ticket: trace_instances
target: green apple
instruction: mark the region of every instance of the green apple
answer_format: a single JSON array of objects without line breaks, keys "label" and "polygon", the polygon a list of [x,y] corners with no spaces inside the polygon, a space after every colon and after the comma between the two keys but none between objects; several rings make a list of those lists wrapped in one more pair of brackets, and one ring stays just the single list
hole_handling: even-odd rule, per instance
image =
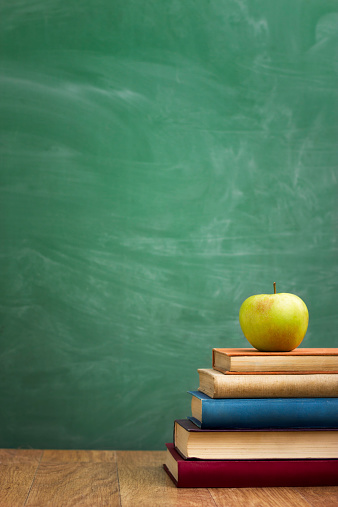
[{"label": "green apple", "polygon": [[239,320],[241,328],[245,336],[251,345],[260,351],[291,351],[300,345],[307,331],[309,317],[308,310],[303,300],[294,294],[284,293],[276,293],[276,286],[274,282],[274,294],[264,294],[254,295],[246,299],[241,306],[239,314]]}]

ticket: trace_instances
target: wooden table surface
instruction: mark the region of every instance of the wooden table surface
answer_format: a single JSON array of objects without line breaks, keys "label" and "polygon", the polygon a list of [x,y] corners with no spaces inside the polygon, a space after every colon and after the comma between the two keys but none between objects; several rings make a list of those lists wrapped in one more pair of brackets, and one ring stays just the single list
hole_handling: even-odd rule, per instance
[{"label": "wooden table surface", "polygon": [[212,507],[221,506],[225,507],[252,506],[260,507],[283,506],[307,507],[312,506],[338,507],[338,487],[291,488],[205,489],[177,489],[162,468],[165,451],[97,451],[25,450],[1,449],[0,454],[0,507],[33,506],[107,506],[132,507],[173,506],[177,507],[194,506]]}]

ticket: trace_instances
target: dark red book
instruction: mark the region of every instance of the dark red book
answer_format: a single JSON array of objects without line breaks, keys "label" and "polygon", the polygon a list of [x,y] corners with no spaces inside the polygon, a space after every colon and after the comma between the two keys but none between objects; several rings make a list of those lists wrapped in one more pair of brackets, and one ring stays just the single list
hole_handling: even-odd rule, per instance
[{"label": "dark red book", "polygon": [[163,467],[177,487],[188,488],[213,488],[272,487],[323,486],[338,486],[338,459],[269,460],[185,460],[179,454],[172,443],[167,443],[166,459]]}]

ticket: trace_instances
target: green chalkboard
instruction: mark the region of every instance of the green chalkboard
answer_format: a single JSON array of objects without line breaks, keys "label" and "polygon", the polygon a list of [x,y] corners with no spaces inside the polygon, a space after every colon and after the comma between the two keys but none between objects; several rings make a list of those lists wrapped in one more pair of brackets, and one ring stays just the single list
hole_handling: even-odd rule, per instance
[{"label": "green chalkboard", "polygon": [[1,277],[0,370],[0,447],[131,449],[162,449],[171,438],[174,419],[190,415],[190,399],[186,392],[198,386],[197,368],[211,366],[211,347],[247,346],[237,318],[241,303],[252,294],[271,292],[274,280],[278,291],[298,294],[309,307],[310,324],[303,346],[338,346],[337,330],[338,248],[337,220],[338,0],[141,0],[4,0],[0,8],[0,238]]}]

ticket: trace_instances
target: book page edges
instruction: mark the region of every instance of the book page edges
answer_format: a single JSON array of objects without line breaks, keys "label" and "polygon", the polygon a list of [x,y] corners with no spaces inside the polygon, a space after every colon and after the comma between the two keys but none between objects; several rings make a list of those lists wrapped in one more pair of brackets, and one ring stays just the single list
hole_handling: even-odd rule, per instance
[{"label": "book page edges", "polygon": [[198,369],[200,380],[200,386],[198,390],[205,393],[212,398],[246,398],[293,397],[338,397],[338,374],[328,373],[320,374],[275,375],[226,375],[212,369]]},{"label": "book page edges", "polygon": [[263,352],[253,348],[214,348],[213,351],[219,351],[223,354],[225,354],[230,357],[243,356],[249,355],[250,356],[297,356],[308,355],[312,356],[321,355],[338,355],[338,348],[297,348],[291,351],[285,352]]},{"label": "book page edges", "polygon": [[216,366],[213,366],[213,369],[225,375],[300,375],[331,374],[338,374],[338,370],[336,371],[329,371],[331,372],[325,371],[283,371],[285,370],[279,371],[228,371]]}]

